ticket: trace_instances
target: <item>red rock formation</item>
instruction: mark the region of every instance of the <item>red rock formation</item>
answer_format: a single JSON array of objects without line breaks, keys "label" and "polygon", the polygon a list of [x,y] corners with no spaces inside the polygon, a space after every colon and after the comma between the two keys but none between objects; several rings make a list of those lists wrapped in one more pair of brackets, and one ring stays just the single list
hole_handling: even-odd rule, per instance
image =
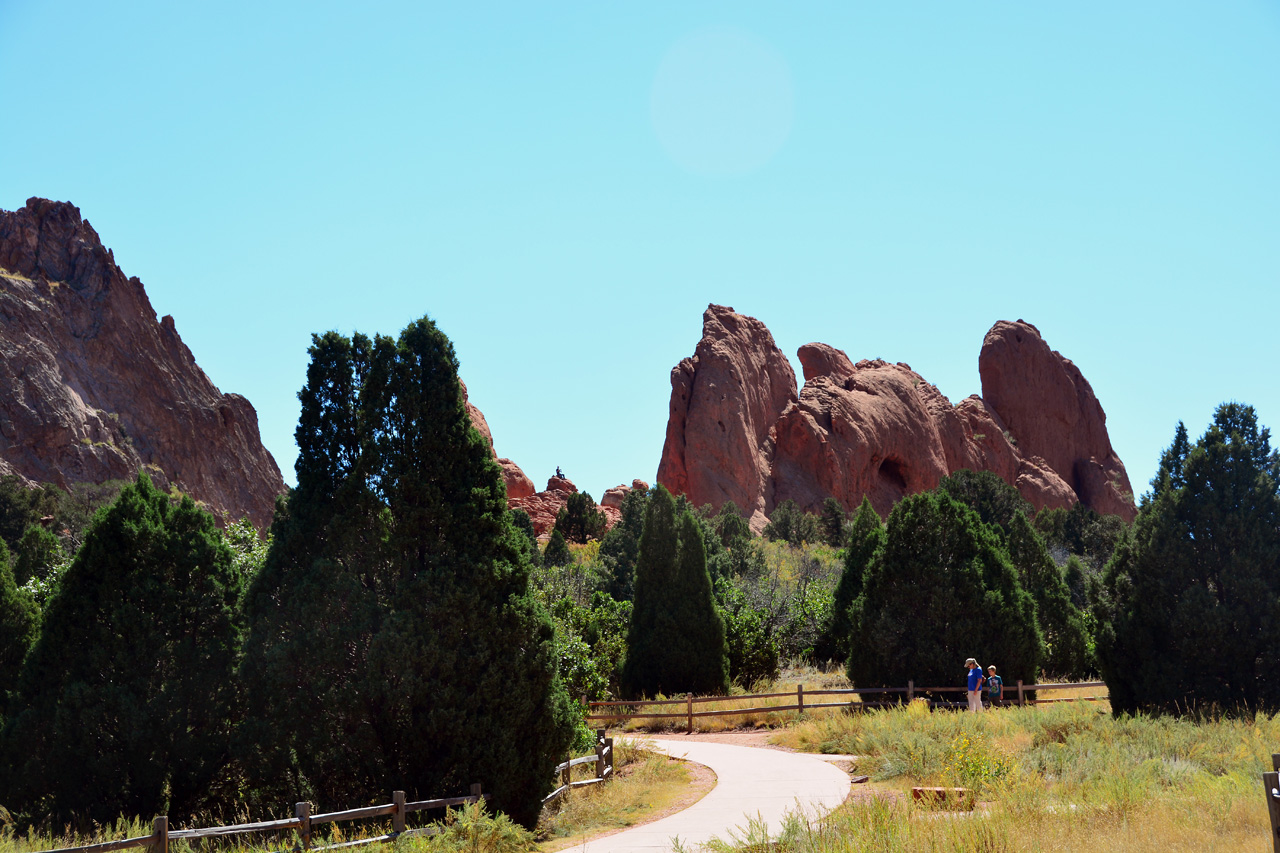
[{"label": "red rock formation", "polygon": [[1135,514],[1132,491],[1125,468],[1110,444],[1105,415],[1088,381],[1071,361],[1049,347],[1034,325],[1021,321],[996,323],[985,337],[979,361],[983,398],[1016,438],[1017,447],[1022,457],[1040,456],[1046,469],[1053,472],[1086,504],[1097,511],[1131,519]]},{"label": "red rock formation", "polygon": [[[798,397],[778,412],[772,425],[763,426],[780,395],[757,366],[769,363],[777,351],[768,332],[759,322],[711,305],[704,317],[704,334],[694,358],[684,360],[673,372],[671,416],[658,480],[670,490],[687,494],[696,505],[754,498],[752,525],[760,529],[766,513],[788,498],[812,512],[830,495],[852,511],[866,495],[883,516],[902,496],[935,488],[943,477],[962,468],[993,471],[1015,487],[1037,508],[1069,506],[1080,499],[1096,510],[1132,518],[1135,512],[1123,467],[1106,438],[1105,418],[1087,383],[1071,363],[1049,349],[1029,324],[998,323],[987,337],[980,361],[984,390],[999,387],[995,396],[968,398],[955,405],[908,366],[876,360],[852,363],[844,352],[819,342],[805,345],[798,352],[806,382]],[[724,430],[724,423],[750,424],[750,429]],[[725,314],[732,319],[733,329],[726,332]],[[743,379],[756,375],[757,388]],[[768,370],[770,381],[781,371]],[[760,492],[750,491],[758,479]]]},{"label": "red rock formation", "polygon": [[516,499],[527,498],[536,493],[533,482],[529,479],[518,465],[508,458],[500,458],[497,460],[502,469],[509,502]]},{"label": "red rock formation", "polygon": [[671,372],[672,396],[666,437],[657,480],[673,492],[686,494],[697,507],[707,503],[718,507],[730,499],[752,519],[753,526],[763,528],[768,478],[773,456],[773,427],[787,406],[796,401],[796,379],[789,363],[762,322],[736,313],[731,308],[711,304],[703,315],[703,333],[692,358],[683,359]]},{"label": "red rock formation", "polygon": [[33,482],[51,482],[65,488],[74,483],[131,478],[144,467],[163,488],[170,484],[232,520],[246,515],[262,530],[270,524],[275,497],[285,489],[278,467],[261,443],[255,410],[243,396],[221,393],[205,375],[179,337],[172,317],[157,318],[140,281],[123,274],[93,228],[74,205],[33,198],[20,211],[0,211],[0,472],[16,473]]}]

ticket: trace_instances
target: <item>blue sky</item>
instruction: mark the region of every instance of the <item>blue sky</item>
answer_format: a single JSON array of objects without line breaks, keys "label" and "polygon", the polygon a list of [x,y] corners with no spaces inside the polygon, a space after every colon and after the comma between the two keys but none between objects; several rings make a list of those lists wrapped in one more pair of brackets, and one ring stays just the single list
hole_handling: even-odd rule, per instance
[{"label": "blue sky", "polygon": [[427,313],[453,338],[473,400],[487,415],[498,447],[541,485],[557,466],[590,493],[655,473],[665,432],[671,367],[694,350],[707,303],[728,304],[765,322],[788,355],[810,340],[910,365],[954,401],[981,390],[976,363],[984,332],[998,319],[1025,319],[1082,369],[1106,410],[1112,441],[1141,492],[1180,418],[1198,436],[1222,400],[1255,404],[1263,423],[1280,429],[1280,2],[886,3],[681,3],[609,4],[0,2],[0,83],[7,126],[0,135],[0,208],[13,209],[34,195],[75,202],[178,330],[212,381],[253,401],[265,442],[291,481],[298,402],[310,333],[331,329],[392,333]]}]

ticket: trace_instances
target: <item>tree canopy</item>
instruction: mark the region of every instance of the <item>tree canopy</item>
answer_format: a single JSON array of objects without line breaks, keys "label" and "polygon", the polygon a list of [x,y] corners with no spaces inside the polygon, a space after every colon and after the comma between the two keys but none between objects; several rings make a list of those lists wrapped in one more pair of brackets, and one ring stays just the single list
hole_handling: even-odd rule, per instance
[{"label": "tree canopy", "polygon": [[551,619],[530,597],[527,537],[511,521],[500,469],[466,414],[452,343],[425,317],[404,329],[398,339],[329,333],[314,337],[298,430],[297,487],[276,516],[271,551],[249,597],[251,631],[241,674],[253,697],[239,747],[263,786],[288,784],[331,804],[357,802],[399,787],[421,798],[451,794],[479,781],[494,795],[494,805],[529,826],[575,729],[568,697],[557,676]]},{"label": "tree canopy", "polygon": [[728,665],[724,623],[714,603],[707,565],[703,530],[687,508],[676,514],[676,503],[669,492],[660,485],[650,491],[636,569],[635,597],[628,637],[628,650],[622,674],[622,690],[628,697],[686,692],[709,694],[728,690]]},{"label": "tree canopy", "polygon": [[234,671],[239,636],[238,607],[243,587],[231,554],[210,516],[186,497],[175,503],[141,472],[109,508],[99,512],[44,615],[43,629],[24,666],[12,716],[4,734],[5,763],[11,769],[0,798],[29,818],[108,822],[123,814],[190,814],[208,801],[216,777],[230,758],[231,729],[238,701]]},{"label": "tree canopy", "polygon": [[1271,447],[1269,430],[1259,427],[1253,407],[1227,402],[1217,408],[1211,425],[1193,447],[1181,422],[1142,504],[1130,536],[1121,542],[1107,570],[1099,606],[1098,658],[1117,714],[1145,710],[1175,712],[1280,708],[1280,460]]},{"label": "tree canopy", "polygon": [[1036,622],[1034,600],[1021,586],[997,535],[968,507],[940,491],[908,496],[899,502],[888,518],[884,545],[868,565],[861,593],[850,610],[849,678],[857,687],[902,686],[908,681],[946,685],[957,683],[963,673],[963,661],[970,656],[998,665],[1005,678],[1034,682],[1040,665],[1042,641]]}]

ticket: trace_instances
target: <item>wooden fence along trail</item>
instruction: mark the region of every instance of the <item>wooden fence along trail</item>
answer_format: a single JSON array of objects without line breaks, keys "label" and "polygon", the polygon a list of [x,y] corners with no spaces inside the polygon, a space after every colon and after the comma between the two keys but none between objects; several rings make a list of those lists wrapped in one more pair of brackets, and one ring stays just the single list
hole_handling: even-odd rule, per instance
[{"label": "wooden fence along trail", "polygon": [[468,796],[408,802],[404,791],[395,791],[389,804],[311,815],[309,802],[296,803],[295,818],[233,825],[177,830],[169,830],[167,815],[154,818],[153,831],[150,835],[84,846],[58,849],[46,853],[100,853],[138,847],[147,848],[147,853],[167,853],[170,840],[211,838],[259,832],[298,831],[299,849],[310,848],[312,830],[316,825],[375,817],[392,817],[392,833],[311,849],[322,850],[352,847],[414,835],[430,835],[439,831],[437,827],[406,828],[406,818],[409,813],[477,802],[489,799],[491,795],[482,793],[480,784],[473,784]]},{"label": "wooden fence along trail", "polygon": [[1273,772],[1262,774],[1263,787],[1269,815],[1274,853],[1280,853],[1280,771],[1280,754],[1272,754]]},{"label": "wooden fence along trail", "polygon": [[[596,733],[595,754],[567,760],[559,765],[555,769],[560,778],[560,785],[542,801],[544,806],[569,790],[603,782],[613,774],[614,765],[613,739],[605,736],[605,729],[598,729]],[[571,781],[572,767],[592,763],[594,764],[595,777],[577,781]]]},{"label": "wooden fence along trail", "polygon": [[[214,827],[170,830],[167,815],[154,818],[153,832],[149,835],[84,846],[56,849],[45,853],[104,853],[132,848],[146,848],[148,853],[167,853],[170,840],[211,838],[261,832],[281,832],[296,830],[299,842],[292,850],[331,850],[394,840],[400,837],[435,834],[440,830],[434,826],[410,829],[406,825],[407,814],[416,812],[474,803],[491,798],[478,783],[471,785],[471,794],[467,796],[408,802],[404,791],[393,791],[391,803],[312,815],[310,802],[297,802],[293,818]],[[613,741],[602,729],[597,731],[595,754],[568,760],[554,768],[562,784],[543,801],[544,805],[570,789],[603,782],[614,773]],[[385,835],[311,848],[312,832],[317,825],[378,817],[391,817],[393,830]],[[572,767],[589,763],[594,764],[595,778],[571,781]]]},{"label": "wooden fence along trail", "polygon": [[[900,700],[819,702],[805,701],[810,697],[904,694],[908,703],[916,698],[916,694],[965,693],[966,687],[916,687],[911,680],[906,687],[806,690],[802,683],[795,692],[696,697],[690,694],[680,698],[636,701],[589,701],[587,721],[611,724],[634,719],[657,719],[686,718],[687,731],[692,733],[694,718],[789,711],[803,711],[824,708],[844,708],[853,710],[902,704]],[[1067,701],[1102,701],[1108,696],[1073,697],[1057,699],[1027,698],[1027,693],[1058,690],[1106,687],[1104,682],[1088,682],[1068,684],[1046,684],[1024,685],[1020,679],[1016,684],[1017,697],[1016,704],[1020,706]],[[694,711],[694,704],[782,698],[796,697],[793,704],[700,711]],[[665,712],[636,712],[632,709],[683,704],[684,710]],[[931,707],[954,708],[967,707],[967,702],[931,702]],[[1016,701],[1006,698],[1005,704],[1013,705]]]}]

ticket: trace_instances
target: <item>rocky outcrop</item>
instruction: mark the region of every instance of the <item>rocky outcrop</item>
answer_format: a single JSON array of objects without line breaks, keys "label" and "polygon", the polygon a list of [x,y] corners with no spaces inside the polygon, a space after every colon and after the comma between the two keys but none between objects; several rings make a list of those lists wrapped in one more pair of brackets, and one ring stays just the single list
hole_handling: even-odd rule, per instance
[{"label": "rocky outcrop", "polygon": [[0,211],[0,474],[15,473],[33,482],[51,482],[67,489],[72,483],[132,478],[143,468],[165,489],[170,486],[192,496],[223,518],[247,517],[262,530],[270,524],[275,498],[285,487],[277,465],[260,441],[256,412],[243,396],[221,393],[198,366],[169,315],[158,319],[139,279],[126,277],[89,223],[73,205],[34,198],[17,212]]},{"label": "rocky outcrop", "polygon": [[1133,515],[1133,492],[1124,467],[1111,445],[1106,427],[1106,416],[1088,381],[1071,361],[1049,347],[1035,326],[1021,321],[996,323],[985,337],[979,361],[983,397],[1017,439],[1019,452],[1025,457],[1040,457],[1045,468],[1057,475],[1085,504],[1100,512],[1125,516]]},{"label": "rocky outcrop", "polygon": [[722,306],[710,305],[703,316],[703,334],[692,357],[682,360],[671,372],[672,393],[666,438],[658,471],[658,481],[674,493],[687,495],[696,507],[708,503],[718,507],[731,500],[752,519],[753,526],[763,528],[766,508],[765,495],[773,459],[775,423],[797,398],[795,373],[763,323]]},{"label": "rocky outcrop", "polygon": [[766,514],[786,499],[814,512],[831,495],[852,511],[866,495],[883,516],[903,496],[935,488],[944,476],[963,468],[993,471],[1016,488],[1036,508],[1069,506],[1079,500],[1099,511],[1132,518],[1135,511],[1124,469],[1106,437],[1105,417],[1090,388],[1073,364],[1048,348],[1032,325],[998,322],[984,342],[980,362],[984,396],[968,398],[955,405],[907,364],[865,360],[853,363],[843,351],[822,343],[805,344],[798,352],[805,379],[804,388],[788,402],[776,385],[778,352],[762,323],[713,305],[704,316],[704,334],[694,355],[673,369],[671,413],[658,481],[672,491],[686,493],[696,506],[707,502],[718,508],[728,498],[750,513],[753,528],[762,529]]}]

